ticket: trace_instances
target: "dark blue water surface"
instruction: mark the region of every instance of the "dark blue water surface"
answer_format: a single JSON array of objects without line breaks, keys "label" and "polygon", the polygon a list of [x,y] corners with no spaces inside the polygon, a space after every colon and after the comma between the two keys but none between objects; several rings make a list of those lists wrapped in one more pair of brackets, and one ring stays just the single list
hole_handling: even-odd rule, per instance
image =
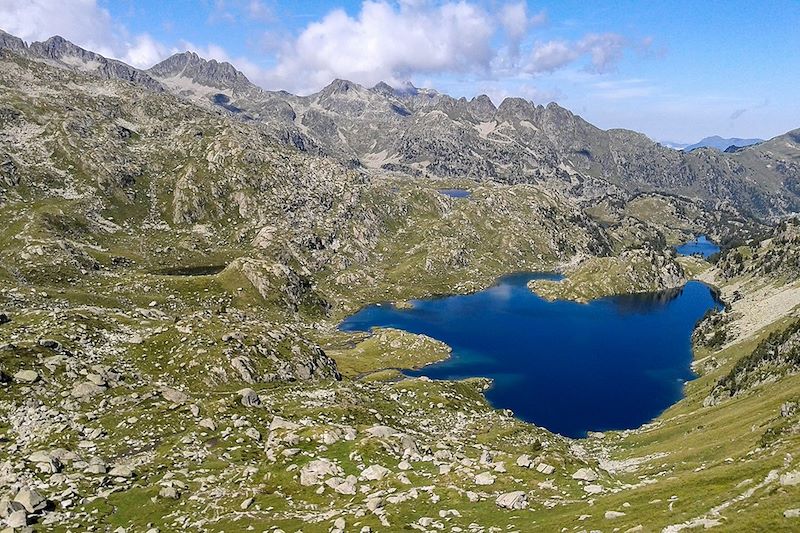
[{"label": "dark blue water surface", "polygon": [[438,189],[438,192],[444,195],[455,198],[465,198],[471,195],[470,191],[462,189]]},{"label": "dark blue water surface", "polygon": [[479,376],[494,379],[493,387],[485,394],[494,407],[512,409],[519,418],[568,436],[581,437],[588,431],[635,428],[650,420],[681,398],[683,382],[692,378],[690,335],[695,324],[707,310],[719,305],[708,286],[698,282],[689,282],[683,288],[655,293],[609,297],[584,304],[564,301],[548,302],[535,295],[525,286],[530,279],[551,278],[555,275],[525,273],[503,277],[493,287],[477,293],[413,301],[412,309],[399,309],[387,304],[366,307],[343,322],[340,328],[349,331],[366,331],[375,326],[396,328],[433,337],[453,347],[452,358],[416,371],[405,371],[410,376],[424,375],[436,379],[460,379]]},{"label": "dark blue water surface", "polygon": [[720,251],[719,247],[705,236],[701,235],[696,239],[679,246],[676,249],[677,253],[683,255],[693,255],[698,254],[705,258],[707,258]]}]

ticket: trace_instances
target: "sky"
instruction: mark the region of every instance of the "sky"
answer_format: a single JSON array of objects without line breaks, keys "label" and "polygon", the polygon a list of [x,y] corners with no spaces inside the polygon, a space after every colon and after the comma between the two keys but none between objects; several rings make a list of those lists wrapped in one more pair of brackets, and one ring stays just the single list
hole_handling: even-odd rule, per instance
[{"label": "sky", "polygon": [[145,69],[174,53],[191,49],[206,58],[229,61],[262,88],[309,94],[340,78],[371,86],[381,80],[397,86],[407,81],[458,97],[488,94],[497,105],[507,96],[520,96],[541,105],[553,100],[602,128],[621,127],[640,131],[661,142],[693,142],[708,135],[769,138],[800,127],[800,1],[796,0],[617,1],[431,0],[346,0],[330,2],[301,0],[0,0],[0,28],[31,42],[58,34],[81,46]]}]

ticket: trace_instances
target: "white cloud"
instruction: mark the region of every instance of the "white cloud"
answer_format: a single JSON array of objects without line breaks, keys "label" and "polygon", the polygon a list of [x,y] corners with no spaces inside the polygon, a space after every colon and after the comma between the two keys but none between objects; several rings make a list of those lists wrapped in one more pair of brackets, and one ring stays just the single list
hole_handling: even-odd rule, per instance
[{"label": "white cloud", "polygon": [[168,48],[147,34],[143,34],[136,37],[132,43],[126,43],[125,47],[127,48],[125,54],[121,59],[132,66],[145,69],[150,67],[167,57],[171,52]]},{"label": "white cloud", "polygon": [[590,34],[584,37],[578,44],[578,48],[581,52],[590,55],[592,67],[598,73],[606,72],[613,69],[622,57],[626,42],[625,38],[618,34],[612,33],[605,33],[603,34]]},{"label": "white cloud", "polygon": [[519,2],[509,3],[503,6],[500,11],[499,19],[507,35],[512,39],[518,40],[522,38],[528,29],[529,23],[527,12],[527,4],[521,1]]},{"label": "white cloud", "polygon": [[[525,88],[520,84],[531,78],[581,72],[588,79],[614,69],[629,44],[622,36],[614,33],[590,34],[571,40],[534,41],[538,28],[548,22],[545,11],[532,14],[523,0],[364,0],[356,14],[337,9],[307,25],[292,37],[286,29],[275,28],[258,39],[246,35],[245,28],[275,20],[271,0],[209,0],[205,5],[211,19],[242,26],[243,40],[265,44],[261,57],[230,53],[215,44],[194,45],[181,40],[177,48],[165,45],[148,34],[132,34],[96,0],[0,0],[0,27],[28,41],[39,40],[58,34],[83,47],[146,69],[176,51],[192,49],[202,56],[232,63],[256,83],[267,88],[309,93],[319,89],[335,78],[343,78],[367,85],[385,81],[396,84],[406,80],[459,78],[474,85],[491,81],[496,95],[501,93],[500,86]],[[530,94],[541,99],[555,93],[538,93],[529,87]],[[648,38],[639,47],[648,49],[651,43]],[[567,68],[573,65],[583,66],[583,70]],[[215,24],[212,31],[222,31]]]},{"label": "white cloud", "polygon": [[273,10],[260,0],[251,0],[247,3],[246,10],[247,15],[251,20],[269,21],[273,20],[274,16]]},{"label": "white cloud", "polygon": [[581,56],[576,47],[565,41],[559,40],[554,40],[535,46],[531,54],[529,63],[526,68],[529,72],[533,73],[552,72],[569,64]]},{"label": "white cloud", "polygon": [[59,35],[82,47],[108,57],[119,59],[138,67],[148,67],[168,54],[168,49],[147,34],[131,36],[124,26],[115,23],[107,10],[98,5],[97,0],[0,0],[0,28],[28,42],[44,40],[54,35]]},{"label": "white cloud", "polygon": [[277,65],[270,75],[272,86],[306,91],[320,87],[334,78],[344,78],[370,85],[382,80],[399,81],[418,73],[463,72],[488,69],[494,53],[491,41],[496,31],[496,19],[476,4],[463,1],[449,2],[434,6],[420,1],[406,1],[397,6],[384,2],[366,1],[357,16],[353,17],[341,10],[335,10],[322,19],[307,26],[298,37],[279,52]]},{"label": "white cloud", "polygon": [[540,73],[553,72],[575,62],[584,57],[588,58],[589,64],[588,70],[597,73],[604,73],[614,69],[622,57],[626,46],[626,41],[624,37],[615,33],[606,33],[602,34],[588,34],[578,41],[572,42],[561,40],[553,40],[533,46],[528,63],[525,68],[528,72],[536,74]]}]

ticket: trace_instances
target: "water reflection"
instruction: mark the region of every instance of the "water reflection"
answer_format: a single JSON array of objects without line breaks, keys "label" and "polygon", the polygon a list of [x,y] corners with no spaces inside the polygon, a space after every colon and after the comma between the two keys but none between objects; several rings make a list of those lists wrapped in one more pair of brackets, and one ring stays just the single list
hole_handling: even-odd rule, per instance
[{"label": "water reflection", "polygon": [[626,295],[617,296],[610,300],[619,314],[623,314],[638,313],[642,314],[652,312],[657,309],[665,306],[683,294],[683,287],[679,287],[655,292]]}]

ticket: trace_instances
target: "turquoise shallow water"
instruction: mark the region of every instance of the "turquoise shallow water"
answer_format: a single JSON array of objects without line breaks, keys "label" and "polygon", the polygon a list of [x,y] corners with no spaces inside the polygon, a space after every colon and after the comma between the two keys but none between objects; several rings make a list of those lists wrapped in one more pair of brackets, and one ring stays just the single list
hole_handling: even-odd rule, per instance
[{"label": "turquoise shallow water", "polygon": [[458,295],[414,301],[412,309],[397,309],[390,305],[369,306],[348,318],[339,326],[345,331],[365,331],[377,326],[391,327],[428,335],[445,342],[453,348],[451,359],[406,374],[413,376],[425,375],[435,379],[459,379],[478,376],[493,378],[494,383],[486,396],[495,407],[512,409],[518,417],[567,436],[581,437],[588,431],[635,428],[655,417],[681,398],[683,382],[692,378],[690,336],[695,324],[707,310],[719,305],[708,286],[698,282],[690,282],[680,289],[647,294],[616,296],[582,304],[564,301],[548,302],[531,293],[526,285],[531,278],[556,277],[551,274],[522,273],[503,277],[491,288],[469,295]]}]

